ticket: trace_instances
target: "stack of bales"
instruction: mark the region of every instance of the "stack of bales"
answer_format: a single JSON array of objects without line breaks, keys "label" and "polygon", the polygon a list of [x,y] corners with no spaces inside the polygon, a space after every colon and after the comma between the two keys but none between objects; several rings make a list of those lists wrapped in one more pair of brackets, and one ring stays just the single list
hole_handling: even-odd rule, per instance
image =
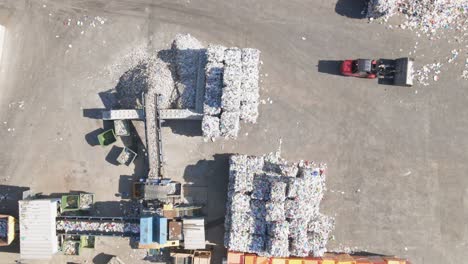
[{"label": "stack of bales", "polygon": [[206,83],[204,107],[204,117],[202,123],[202,130],[205,138],[211,138],[221,137],[230,138],[237,138],[239,131],[239,123],[241,119],[247,122],[255,123],[258,116],[259,86],[259,73],[258,68],[260,51],[253,49],[227,48],[220,46],[210,45],[207,50],[207,64],[205,68],[205,79]]},{"label": "stack of bales", "polygon": [[233,155],[230,159],[230,168],[226,219],[225,226],[225,245],[229,250],[256,253],[260,255],[280,257],[293,256],[306,256],[310,255],[321,256],[326,250],[325,246],[330,234],[334,227],[334,219],[323,215],[319,211],[319,206],[325,187],[324,167],[313,163],[289,163],[275,154],[260,156]]}]

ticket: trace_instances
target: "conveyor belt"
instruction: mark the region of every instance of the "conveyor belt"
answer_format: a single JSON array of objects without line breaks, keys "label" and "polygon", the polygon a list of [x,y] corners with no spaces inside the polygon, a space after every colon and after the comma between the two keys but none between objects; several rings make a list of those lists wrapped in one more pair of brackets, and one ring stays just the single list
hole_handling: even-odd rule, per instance
[{"label": "conveyor belt", "polygon": [[57,234],[83,235],[98,236],[113,236],[132,237],[139,236],[139,219],[135,218],[111,217],[100,217],[78,216],[61,216],[56,218],[56,228]]}]

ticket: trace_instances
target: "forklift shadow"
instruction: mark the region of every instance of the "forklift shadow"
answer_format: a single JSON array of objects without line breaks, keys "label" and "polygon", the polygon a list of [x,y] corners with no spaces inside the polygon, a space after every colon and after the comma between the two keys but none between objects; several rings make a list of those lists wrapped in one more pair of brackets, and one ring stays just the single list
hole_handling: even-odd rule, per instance
[{"label": "forklift shadow", "polygon": [[367,0],[338,0],[335,6],[335,12],[340,15],[350,18],[357,19],[362,19],[366,17],[365,13],[367,5],[369,1]]},{"label": "forklift shadow", "polygon": [[341,75],[340,70],[340,66],[342,62],[342,60],[319,60],[318,63],[318,72],[330,74],[335,75]]}]

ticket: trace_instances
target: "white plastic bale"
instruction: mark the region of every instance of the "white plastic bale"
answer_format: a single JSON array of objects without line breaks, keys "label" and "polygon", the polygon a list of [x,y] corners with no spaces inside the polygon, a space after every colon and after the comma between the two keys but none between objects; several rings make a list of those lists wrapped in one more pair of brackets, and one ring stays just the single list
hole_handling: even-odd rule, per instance
[{"label": "white plastic bale", "polygon": [[254,220],[249,213],[243,212],[233,212],[231,215],[231,229],[230,227],[231,232],[248,233],[250,233],[251,228],[252,224],[253,226]]},{"label": "white plastic bale", "polygon": [[223,110],[228,111],[239,111],[240,107],[241,97],[242,92],[241,89],[241,83],[242,73],[241,68],[235,65],[228,65],[224,67],[223,78],[223,85],[221,101],[221,106]]},{"label": "white plastic bale", "polygon": [[260,57],[260,52],[258,49],[250,48],[243,48],[242,51],[242,64],[245,65],[258,65]]},{"label": "white plastic bale", "polygon": [[242,53],[241,49],[240,49],[236,47],[232,47],[225,50],[224,55],[224,61],[225,65],[232,65],[241,66],[242,60],[241,62]]},{"label": "white plastic bale", "polygon": [[306,234],[306,236],[298,238],[291,239],[290,246],[290,255],[293,256],[302,257],[306,257],[310,255],[310,249],[308,236]]},{"label": "white plastic bale", "polygon": [[239,131],[239,127],[240,113],[238,112],[223,112],[221,115],[220,124],[221,136],[228,138],[233,138],[233,139],[237,138]]},{"label": "white plastic bale", "polygon": [[[324,214],[318,214],[316,218],[312,220],[312,227],[313,231],[308,234],[308,238],[312,253],[315,256],[322,256],[326,250],[326,245],[330,237],[330,235],[334,227],[335,222],[333,217],[322,215]],[[311,229],[309,225],[309,230]]]},{"label": "white plastic bale", "polygon": [[285,218],[285,213],[284,202],[266,202],[266,220],[274,222],[275,221],[283,221],[287,218]]},{"label": "white plastic bale", "polygon": [[265,240],[264,236],[254,235],[252,235],[248,247],[248,252],[256,253],[260,253],[264,251],[265,249]]},{"label": "white plastic bale", "polygon": [[252,123],[256,123],[259,114],[258,109],[259,103],[256,101],[252,102],[246,101],[248,102],[243,101],[245,102],[241,102],[240,109],[240,119],[247,122]]},{"label": "white plastic bale", "polygon": [[251,195],[252,199],[264,200],[268,200],[270,195],[269,181],[268,180],[267,176],[263,174],[259,174],[254,176],[253,185],[253,190]]},{"label": "white plastic bale", "polygon": [[223,46],[210,44],[207,49],[207,59],[208,63],[212,62],[217,63],[223,63],[224,59],[224,53],[226,49],[227,48]]},{"label": "white plastic bale", "polygon": [[250,173],[248,173],[244,170],[230,170],[230,175],[234,175],[230,177],[230,180],[229,189],[235,190],[233,191],[238,192],[244,193],[253,191],[253,181],[254,175]]},{"label": "white plastic bale", "polygon": [[247,159],[246,164],[247,168],[247,172],[250,173],[255,174],[264,172],[263,171],[264,161],[263,157],[253,156],[248,156]]},{"label": "white plastic bale", "polygon": [[276,153],[270,153],[264,156],[264,171],[269,172],[278,173],[278,175],[281,171],[279,167],[279,163],[280,157],[278,152],[274,152]]},{"label": "white plastic bale", "polygon": [[268,235],[277,239],[283,240],[288,239],[290,230],[290,227],[289,222],[285,221],[281,221],[277,222],[274,222],[270,223],[267,225]]},{"label": "white plastic bale", "polygon": [[263,219],[265,219],[266,215],[266,208],[265,201],[253,199],[250,202],[250,210],[254,218]]},{"label": "white plastic bale", "polygon": [[289,255],[289,243],[288,239],[284,239],[282,240],[271,237],[268,237],[266,245],[266,249],[267,253],[271,256],[280,257],[288,257]]},{"label": "white plastic bale", "polygon": [[280,172],[283,176],[292,177],[296,177],[298,173],[299,169],[297,164],[295,163],[289,163],[286,161],[282,160],[279,164],[279,168]]},{"label": "white plastic bale", "polygon": [[202,132],[204,137],[207,138],[214,138],[219,137],[221,133],[220,130],[220,120],[218,117],[214,116],[204,115],[202,121]]},{"label": "white plastic bale", "polygon": [[234,193],[234,194],[232,197],[232,211],[233,213],[240,212],[247,212],[249,211],[250,203],[250,198],[248,195],[241,193]]},{"label": "white plastic bale", "polygon": [[223,83],[222,79],[223,71],[223,64],[214,64],[208,63],[205,69],[205,88],[204,109],[203,107],[204,114],[211,115],[217,115],[221,113],[221,100]]},{"label": "white plastic bale", "polygon": [[270,184],[270,201],[279,202],[284,202],[286,198],[286,192],[287,184],[283,182],[279,181],[272,181]]}]

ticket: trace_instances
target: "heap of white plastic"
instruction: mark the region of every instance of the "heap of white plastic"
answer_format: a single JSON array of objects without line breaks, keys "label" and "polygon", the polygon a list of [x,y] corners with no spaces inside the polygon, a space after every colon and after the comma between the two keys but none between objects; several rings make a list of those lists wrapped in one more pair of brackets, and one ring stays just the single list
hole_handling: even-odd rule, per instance
[{"label": "heap of white plastic", "polygon": [[399,13],[403,15],[406,20],[401,26],[404,27],[420,30],[425,33],[435,33],[438,29],[447,28],[456,28],[465,25],[468,14],[468,0],[383,0],[370,0],[368,6],[367,16],[370,18],[377,18],[383,16],[387,18]]},{"label": "heap of white plastic", "polygon": [[326,246],[331,232],[334,228],[334,218],[319,213],[319,207],[325,188],[325,166],[306,162],[290,163],[281,158],[277,152],[268,155],[260,156],[233,155],[230,159],[229,183],[225,227],[225,245],[229,250],[254,253],[264,256],[273,256],[277,257],[296,256],[302,257],[311,255],[322,256],[326,250]]}]

